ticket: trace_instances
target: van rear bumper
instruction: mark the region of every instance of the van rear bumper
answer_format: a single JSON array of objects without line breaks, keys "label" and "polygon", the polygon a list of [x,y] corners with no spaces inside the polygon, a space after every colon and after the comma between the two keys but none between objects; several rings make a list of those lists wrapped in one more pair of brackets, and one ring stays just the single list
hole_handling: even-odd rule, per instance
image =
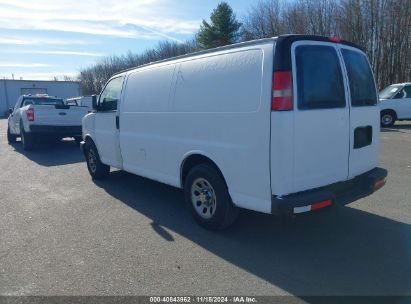
[{"label": "van rear bumper", "polygon": [[325,207],[337,204],[341,205],[345,205],[371,194],[384,186],[387,175],[387,170],[382,168],[377,167],[350,180],[345,181],[314,189],[296,193],[285,196],[272,196],[271,214],[290,216],[299,213],[313,211]]}]

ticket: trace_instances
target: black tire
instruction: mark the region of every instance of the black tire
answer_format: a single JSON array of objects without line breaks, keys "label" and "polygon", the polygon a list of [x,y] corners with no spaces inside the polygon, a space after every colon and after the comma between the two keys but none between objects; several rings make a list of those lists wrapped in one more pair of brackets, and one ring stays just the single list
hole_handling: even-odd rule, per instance
[{"label": "black tire", "polygon": [[9,144],[15,143],[16,141],[17,136],[12,134],[11,135],[10,129],[8,126],[7,133],[7,139]]},{"label": "black tire", "polygon": [[206,164],[201,164],[192,168],[189,172],[185,180],[184,188],[186,205],[197,222],[202,226],[211,230],[222,230],[232,225],[235,221],[239,213],[239,209],[232,203],[224,178],[214,166]]},{"label": "black tire", "polygon": [[380,117],[381,128],[382,127],[392,127],[394,124],[396,120],[396,116],[395,112],[391,111],[382,111]]},{"label": "black tire", "polygon": [[110,171],[110,166],[103,164],[100,159],[97,149],[94,143],[90,141],[86,143],[85,148],[85,154],[87,165],[88,170],[93,179],[97,179],[96,180],[105,178],[109,175]]},{"label": "black tire", "polygon": [[33,149],[35,142],[35,138],[33,134],[27,133],[25,131],[22,123],[21,122],[20,127],[21,140],[23,148],[25,151],[29,151]]}]

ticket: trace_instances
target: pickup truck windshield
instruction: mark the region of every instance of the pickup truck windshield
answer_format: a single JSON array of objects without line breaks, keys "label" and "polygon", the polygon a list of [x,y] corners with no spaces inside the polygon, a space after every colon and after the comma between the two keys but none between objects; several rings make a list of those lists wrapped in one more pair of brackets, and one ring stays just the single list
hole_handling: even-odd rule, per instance
[{"label": "pickup truck windshield", "polygon": [[64,103],[62,99],[44,98],[25,98],[23,101],[22,106],[25,106],[33,104],[34,105],[64,105]]},{"label": "pickup truck windshield", "polygon": [[383,89],[379,94],[379,98],[382,99],[389,99],[391,98],[401,89],[402,85],[391,85]]}]

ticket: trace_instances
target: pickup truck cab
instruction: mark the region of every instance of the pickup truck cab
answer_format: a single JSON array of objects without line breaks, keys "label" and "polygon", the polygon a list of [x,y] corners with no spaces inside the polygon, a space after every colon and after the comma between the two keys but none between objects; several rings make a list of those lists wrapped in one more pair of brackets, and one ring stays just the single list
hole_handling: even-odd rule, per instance
[{"label": "pickup truck cab", "polygon": [[81,146],[86,158],[88,170],[94,179],[103,178],[109,174],[111,166],[173,186],[184,189],[187,206],[197,222],[210,229],[222,229],[233,223],[240,208],[278,215],[291,216],[353,201],[372,193],[384,185],[388,171],[378,167],[380,130],[376,88],[371,68],[364,52],[354,44],[334,38],[300,35],[288,35],[232,45],[170,59],[142,66],[114,75],[107,83],[94,107],[96,111],[83,118],[83,141]]},{"label": "pickup truck cab", "polygon": [[66,137],[74,137],[77,141],[81,141],[81,120],[88,112],[88,107],[69,106],[64,104],[63,100],[59,98],[41,94],[35,95],[23,95],[19,97],[14,108],[9,110],[7,137],[9,143],[15,143],[17,137],[21,137],[24,150],[28,150],[32,149],[36,141],[40,137],[44,137],[56,139],[60,139]]},{"label": "pickup truck cab", "polygon": [[389,127],[393,126],[396,120],[411,120],[411,83],[402,83],[398,84],[393,84],[389,86],[384,89],[379,93],[380,105],[380,111],[381,127]]}]

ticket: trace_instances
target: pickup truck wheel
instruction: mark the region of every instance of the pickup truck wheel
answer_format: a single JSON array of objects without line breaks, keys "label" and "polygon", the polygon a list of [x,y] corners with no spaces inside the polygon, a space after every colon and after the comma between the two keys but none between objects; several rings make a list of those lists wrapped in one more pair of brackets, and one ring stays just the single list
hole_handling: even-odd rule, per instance
[{"label": "pickup truck wheel", "polygon": [[20,126],[21,139],[23,147],[23,148],[25,151],[29,151],[33,149],[35,139],[33,135],[29,133],[26,133],[22,124]]},{"label": "pickup truck wheel", "polygon": [[212,166],[205,164],[200,164],[190,170],[186,178],[184,187],[186,204],[190,212],[198,223],[205,228],[213,230],[221,230],[226,228],[233,224],[239,213],[239,209],[233,205],[225,181],[217,169]]},{"label": "pickup truck wheel", "polygon": [[17,136],[12,134],[11,135],[10,129],[8,126],[7,133],[7,139],[9,144],[15,143],[16,141]]},{"label": "pickup truck wheel", "polygon": [[103,164],[100,160],[100,159],[96,146],[92,143],[87,143],[85,149],[85,153],[87,165],[88,170],[93,179],[102,179],[108,176],[110,171],[110,166]]},{"label": "pickup truck wheel", "polygon": [[381,126],[384,127],[391,127],[394,125],[396,118],[396,116],[394,112],[390,111],[385,111],[381,112]]}]

